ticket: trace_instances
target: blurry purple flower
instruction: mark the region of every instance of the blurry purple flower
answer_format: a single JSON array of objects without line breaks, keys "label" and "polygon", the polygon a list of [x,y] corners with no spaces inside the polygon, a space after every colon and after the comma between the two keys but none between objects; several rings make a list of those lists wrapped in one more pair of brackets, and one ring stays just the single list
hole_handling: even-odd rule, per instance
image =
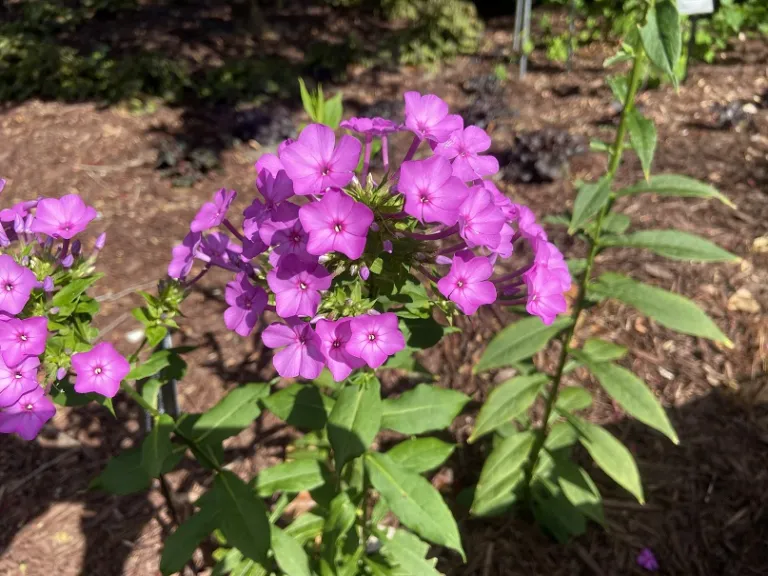
[{"label": "blurry purple flower", "polygon": [[7,247],[11,245],[11,240],[8,235],[2,223],[0,223],[0,247]]},{"label": "blurry purple flower", "polygon": [[105,232],[99,234],[96,239],[95,241],[94,250],[98,252],[102,250],[105,246],[107,236]]},{"label": "blurry purple flower", "polygon": [[405,339],[398,325],[398,319],[396,315],[390,312],[376,315],[366,314],[351,319],[351,327],[352,335],[346,346],[346,351],[353,356],[362,359],[372,368],[377,368],[383,364],[389,356],[394,354],[405,348]]},{"label": "blurry purple flower", "polygon": [[80,255],[82,248],[82,244],[79,239],[77,239],[72,242],[71,249],[71,253],[74,257],[78,257]]},{"label": "blurry purple flower", "polygon": [[37,285],[37,281],[34,274],[29,270],[17,264],[10,255],[0,255],[0,312],[6,312],[12,315],[17,314],[22,311],[28,300],[31,292]]},{"label": "blurry purple flower", "polygon": [[280,261],[279,267],[270,271],[267,276],[268,285],[275,295],[277,314],[285,319],[296,316],[314,316],[321,301],[320,290],[326,290],[330,287],[332,278],[329,272],[319,264],[302,262],[294,255],[289,255]]},{"label": "blurry purple flower", "polygon": [[404,211],[423,223],[431,223],[438,222],[449,226],[455,224],[458,219],[458,209],[467,198],[468,190],[464,183],[453,175],[450,162],[442,156],[434,156],[426,160],[410,161],[402,163],[398,189],[405,195],[405,202]]},{"label": "blurry purple flower", "polygon": [[38,358],[34,356],[29,356],[16,366],[12,368],[8,367],[5,363],[0,360],[0,409],[13,405],[25,394],[32,391],[39,386],[37,379],[37,373],[40,362]]},{"label": "blurry purple flower", "polygon": [[501,242],[501,233],[505,220],[503,213],[495,204],[491,193],[482,186],[471,187],[469,196],[459,209],[459,220],[460,234],[470,248],[478,246],[485,246],[495,250]]},{"label": "blurry purple flower", "polygon": [[449,108],[447,104],[437,96],[431,94],[422,96],[419,92],[412,91],[404,93],[405,103],[406,127],[421,139],[426,139],[439,143],[446,141],[454,131],[463,129],[463,119],[458,115],[448,115]]},{"label": "blurry purple flower", "polygon": [[383,247],[384,251],[390,254],[393,252],[393,243],[389,240],[384,240],[383,243]]},{"label": "blurry purple flower", "polygon": [[110,398],[114,397],[119,389],[121,381],[125,378],[130,371],[130,364],[123,356],[118,353],[110,343],[103,342],[96,345],[88,352],[74,354],[71,359],[76,376],[74,388],[77,393],[86,393],[93,392]]},{"label": "blurry purple flower", "polygon": [[310,325],[295,318],[286,319],[287,324],[272,324],[266,328],[262,334],[262,341],[267,347],[280,350],[274,354],[273,363],[279,375],[287,378],[302,377],[309,380],[315,379],[321,372],[324,365],[324,358],[321,348],[321,341]]},{"label": "blurry purple flower", "polygon": [[370,274],[370,269],[366,266],[362,266],[359,271],[360,278],[365,281],[369,280]]},{"label": "blurry purple flower", "polygon": [[61,260],[61,264],[63,268],[68,269],[74,264],[74,256],[70,253]]},{"label": "blurry purple flower", "polygon": [[512,203],[512,209],[515,214],[515,220],[517,220],[518,230],[522,237],[528,240],[539,239],[547,240],[547,236],[544,230],[536,221],[534,213],[526,206]]},{"label": "blurry purple flower", "polygon": [[63,380],[67,375],[67,369],[62,367],[61,367],[57,369],[56,375],[56,379],[59,381]]},{"label": "blurry purple flower", "polygon": [[499,169],[498,159],[491,155],[479,155],[489,149],[491,145],[491,139],[485,131],[475,126],[470,126],[464,129],[453,132],[447,140],[435,146],[434,153],[452,160],[453,175],[465,182],[474,180],[497,173]]},{"label": "blurry purple flower", "polygon": [[504,223],[500,232],[500,241],[498,246],[492,250],[495,256],[503,258],[509,258],[513,252],[513,244],[512,240],[514,236],[514,231],[509,224]]},{"label": "blurry purple flower", "polygon": [[46,276],[44,279],[43,284],[43,288],[44,292],[49,293],[53,292],[53,291],[55,287],[54,282],[51,276]]},{"label": "blurry purple flower", "polygon": [[246,220],[244,223],[244,229],[247,237],[253,234],[252,229],[257,228],[260,239],[267,245],[274,245],[273,236],[280,231],[291,229],[297,221],[299,217],[299,207],[291,202],[283,202],[271,208],[264,208],[260,213],[254,204],[245,212]]},{"label": "blurry purple flower", "polygon": [[314,194],[321,194],[330,187],[343,187],[351,181],[359,160],[361,149],[361,142],[353,137],[346,135],[342,136],[337,147],[334,133],[329,127],[318,124],[309,124],[301,133],[297,141],[284,149],[280,157],[287,173],[293,182],[295,193],[303,195]]},{"label": "blurry purple flower", "polygon": [[535,266],[522,275],[527,288],[527,298],[526,309],[529,314],[537,316],[547,325],[551,324],[558,314],[565,312],[567,308],[567,303],[561,288],[560,279],[545,269]]},{"label": "blurry purple flower", "polygon": [[278,266],[281,259],[292,253],[304,262],[314,263],[318,260],[317,256],[310,254],[307,250],[308,235],[304,229],[300,221],[296,220],[291,228],[277,231],[271,238],[275,247],[269,258],[269,262],[274,266]]},{"label": "blurry purple flower", "polygon": [[321,348],[327,365],[335,381],[340,382],[346,379],[352,371],[365,365],[362,359],[353,356],[345,349],[352,336],[351,321],[347,318],[343,318],[336,321],[331,321],[323,319],[319,320],[316,325],[316,332],[321,341]]},{"label": "blurry purple flower", "polygon": [[55,406],[46,395],[42,387],[37,388],[21,397],[16,404],[0,411],[0,433],[10,434],[15,433],[25,440],[30,441],[34,439],[47,421],[53,417],[56,411]]},{"label": "blurry purple flower", "polygon": [[257,176],[257,187],[262,186],[263,178],[267,175],[271,175],[274,179],[280,171],[284,171],[284,167],[282,163],[276,155],[271,153],[265,153],[257,161],[254,166]]},{"label": "blurry purple flower", "polygon": [[276,205],[294,195],[294,190],[293,183],[284,170],[280,169],[277,173],[273,174],[267,167],[258,173],[257,182],[257,187],[265,201],[265,206],[266,210],[273,210]]},{"label": "blurry purple flower", "polygon": [[202,260],[225,268],[229,268],[239,261],[239,257],[242,252],[242,246],[232,241],[227,234],[220,232],[213,232],[204,236],[197,252],[196,256]]},{"label": "blurry purple flower", "polygon": [[286,148],[294,143],[295,143],[296,140],[292,138],[288,138],[284,140],[278,145],[277,151],[278,155],[281,155]]},{"label": "blurry purple flower", "polygon": [[98,215],[93,207],[87,206],[77,194],[68,194],[59,199],[47,198],[40,200],[38,204],[34,221],[31,226],[30,231],[36,233],[40,233],[57,238],[69,239],[86,229],[87,225]]},{"label": "blurry purple flower", "polygon": [[189,228],[193,232],[202,232],[221,225],[226,216],[227,211],[237,195],[236,191],[223,188],[215,192],[212,202],[206,202],[200,209],[191,223]]},{"label": "blurry purple flower", "polygon": [[181,244],[176,246],[172,249],[172,258],[168,268],[168,274],[171,278],[183,280],[188,275],[192,268],[195,256],[199,248],[202,238],[201,233],[188,232]]},{"label": "blurry purple flower", "polygon": [[571,286],[571,277],[566,263],[562,254],[555,245],[540,238],[532,239],[531,243],[534,253],[534,263],[536,267],[540,267],[545,269],[552,275],[553,281],[557,281],[562,292],[569,290]]},{"label": "blurry purple flower", "polygon": [[516,220],[518,216],[518,211],[514,208],[511,200],[501,192],[493,182],[489,180],[484,180],[481,185],[491,193],[495,205],[499,207],[507,220],[509,221]]},{"label": "blurry purple flower", "polygon": [[224,319],[226,327],[240,335],[246,337],[251,333],[267,304],[268,300],[266,292],[260,287],[252,285],[245,273],[237,273],[236,279],[226,284],[225,295],[225,301],[229,306],[224,313]]},{"label": "blurry purple flower", "polygon": [[3,324],[3,329],[0,333],[0,349],[2,353],[2,359],[6,366],[14,367],[23,361],[26,356],[38,356],[44,352],[47,338],[47,317],[32,317],[23,320],[14,318],[9,320]]},{"label": "blurry purple flower", "polygon": [[355,132],[375,136],[381,136],[397,132],[401,130],[401,126],[390,120],[379,117],[369,118],[360,118],[354,117],[340,123],[340,127]]},{"label": "blurry purple flower", "polygon": [[7,181],[4,179],[0,178],[0,193],[2,193]]},{"label": "blurry purple flower", "polygon": [[454,302],[461,311],[468,315],[474,314],[481,305],[490,304],[496,301],[497,295],[494,284],[488,281],[493,272],[493,267],[486,257],[477,257],[470,251],[466,250],[458,253],[454,256],[450,272],[438,281],[438,288],[442,294]]},{"label": "blurry purple flower", "polygon": [[11,208],[0,210],[0,222],[10,223],[15,221],[17,217],[24,219],[29,215],[29,210],[37,206],[39,200],[33,200],[31,201],[26,201],[20,202],[11,207]]},{"label": "blurry purple flower", "polygon": [[648,571],[654,572],[659,569],[659,565],[657,560],[655,556],[652,551],[648,548],[644,548],[640,553],[637,558],[637,564],[641,567]]},{"label": "blurry purple flower", "polygon": [[312,202],[301,207],[299,217],[304,228],[309,236],[307,247],[308,252],[317,256],[330,252],[340,252],[352,259],[358,259],[364,251],[368,232],[374,217],[372,211],[365,205],[354,200],[339,190],[331,190],[318,202]]}]

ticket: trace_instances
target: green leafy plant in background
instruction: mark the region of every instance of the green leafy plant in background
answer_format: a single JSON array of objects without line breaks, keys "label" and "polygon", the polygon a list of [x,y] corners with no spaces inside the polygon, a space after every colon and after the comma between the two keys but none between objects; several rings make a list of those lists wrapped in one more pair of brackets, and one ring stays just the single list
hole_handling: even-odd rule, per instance
[{"label": "green leafy plant in background", "polygon": [[[730,206],[730,201],[710,185],[680,175],[651,172],[658,138],[654,124],[635,107],[636,93],[650,70],[676,81],[674,70],[681,53],[681,24],[675,4],[669,0],[649,1],[643,7],[640,24],[631,30],[619,53],[605,63],[609,67],[625,61],[632,65],[628,74],[612,78],[610,85],[623,108],[614,143],[592,146],[608,156],[608,171],[597,181],[580,184],[570,217],[550,219],[567,225],[570,233],[587,242],[587,258],[569,260],[569,266],[579,286],[571,312],[547,327],[536,318],[526,318],[507,327],[490,342],[474,371],[479,373],[504,367],[518,367],[521,373],[493,389],[478,415],[469,443],[494,440],[473,495],[472,513],[478,516],[500,514],[521,501],[529,506],[537,520],[560,541],[583,532],[589,519],[604,524],[603,500],[589,473],[570,458],[575,445],[579,443],[606,474],[643,504],[644,495],[640,474],[631,452],[610,431],[583,418],[577,413],[591,406],[593,396],[583,387],[563,387],[564,378],[579,367],[590,372],[606,393],[628,414],[677,443],[679,439],[662,406],[646,384],[619,363],[628,351],[624,347],[599,339],[589,339],[580,346],[575,329],[585,321],[589,308],[609,298],[625,303],[669,329],[731,346],[730,341],[701,309],[683,296],[636,281],[629,276],[607,271],[595,276],[595,259],[602,252],[618,246],[645,249],[670,259],[708,262],[737,260],[735,256],[701,237],[674,229],[631,231],[631,218],[614,210],[617,198],[642,194],[716,199]],[[626,150],[631,150],[640,160],[644,178],[637,183],[620,189],[613,182]],[[561,349],[555,371],[546,374],[533,367],[527,359],[544,348],[555,338]],[[538,397],[544,400],[542,420],[533,425],[526,414]]]},{"label": "green leafy plant in background", "polygon": [[[700,19],[697,25],[694,41],[694,50],[690,56],[711,63],[715,60],[716,56],[726,50],[734,39],[742,33],[768,35],[768,4],[762,0],[748,0],[740,2],[733,0],[720,0],[718,8],[714,14]],[[685,35],[690,36],[690,28]]]}]

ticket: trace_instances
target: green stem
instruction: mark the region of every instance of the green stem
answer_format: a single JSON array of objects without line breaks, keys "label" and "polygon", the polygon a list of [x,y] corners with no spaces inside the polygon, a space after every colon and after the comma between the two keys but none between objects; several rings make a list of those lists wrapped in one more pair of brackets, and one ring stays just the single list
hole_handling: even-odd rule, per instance
[{"label": "green stem", "polygon": [[138,404],[151,415],[156,418],[160,416],[160,412],[144,399],[138,391],[126,381],[124,380],[120,383],[120,388],[134,400]]},{"label": "green stem", "polygon": [[[576,303],[571,314],[572,322],[562,338],[562,347],[557,367],[548,392],[541,427],[538,431],[526,468],[525,487],[529,496],[534,471],[547,437],[548,425],[556,404],[565,367],[570,354],[574,334],[582,313],[586,306],[586,292],[596,257],[599,251],[599,243],[603,222],[613,205],[616,196],[612,195],[609,200],[598,215],[594,235],[588,239],[589,245],[586,266],[580,281]],[[644,61],[645,54],[641,45],[635,46],[635,55],[626,97],[615,139],[610,152],[611,156],[606,177],[611,181],[614,177],[620,164],[627,134],[627,119],[634,106],[634,102],[643,77]]]}]

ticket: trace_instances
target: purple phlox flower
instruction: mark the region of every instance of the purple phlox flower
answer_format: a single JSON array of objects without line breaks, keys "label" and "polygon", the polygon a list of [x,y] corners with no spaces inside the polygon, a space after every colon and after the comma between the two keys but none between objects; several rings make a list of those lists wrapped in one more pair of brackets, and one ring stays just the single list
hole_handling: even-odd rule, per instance
[{"label": "purple phlox flower", "polygon": [[214,232],[204,236],[198,250],[196,256],[202,260],[228,269],[239,262],[242,251],[242,245],[232,241],[229,236],[221,232]]},{"label": "purple phlox flower", "polygon": [[340,252],[352,259],[358,259],[364,252],[368,232],[374,217],[373,212],[365,205],[354,200],[339,190],[329,190],[320,201],[307,204],[300,208],[299,217],[304,228],[309,236],[307,251],[317,256],[330,252]]},{"label": "purple phlox flower", "polygon": [[522,275],[527,288],[527,298],[526,309],[529,314],[537,316],[547,325],[551,324],[559,313],[566,312],[567,304],[561,288],[561,280],[543,267],[535,266]]},{"label": "purple phlox flower", "polygon": [[97,253],[102,250],[105,246],[107,237],[107,235],[105,232],[100,233],[95,240],[94,249]]},{"label": "purple phlox flower", "polygon": [[30,231],[36,233],[40,233],[57,238],[69,239],[86,229],[87,225],[98,215],[93,207],[87,206],[77,194],[68,194],[59,199],[47,198],[43,199],[38,202],[34,221],[31,226]]},{"label": "purple phlox flower", "polygon": [[366,281],[369,279],[370,275],[370,269],[366,266],[362,266],[359,271],[359,275],[362,280]]},{"label": "purple phlox flower", "polygon": [[37,379],[37,374],[40,363],[39,359],[34,356],[29,356],[16,366],[11,368],[0,360],[0,409],[13,405],[25,394],[32,391],[39,386]]},{"label": "purple phlox flower", "polygon": [[318,257],[309,253],[307,249],[308,235],[304,229],[300,221],[296,220],[291,228],[277,231],[272,238],[275,248],[269,256],[269,262],[274,266],[278,266],[282,258],[292,253],[304,262],[315,263],[318,261]]},{"label": "purple phlox flower", "polygon": [[67,369],[63,367],[61,367],[57,369],[56,376],[56,380],[61,381],[66,377],[67,373]]},{"label": "purple phlox flower", "polygon": [[287,378],[302,377],[309,380],[317,378],[323,369],[324,363],[324,358],[321,348],[321,340],[309,323],[303,322],[296,318],[286,319],[287,324],[272,324],[266,328],[262,334],[262,341],[267,347],[280,350],[274,354],[273,364],[279,375]]},{"label": "purple phlox flower", "polygon": [[372,368],[377,368],[385,362],[387,358],[405,348],[405,339],[399,328],[397,315],[390,312],[376,315],[370,314],[361,315],[351,319],[351,328],[352,334],[346,346],[346,351],[353,356],[362,359]]},{"label": "purple phlox flower", "polygon": [[226,327],[244,337],[251,333],[268,302],[267,294],[261,287],[255,286],[251,283],[246,274],[241,272],[237,274],[236,278],[225,286],[225,301],[229,306],[224,313],[224,319]]},{"label": "purple phlox flower", "polygon": [[221,225],[225,218],[228,210],[237,195],[236,191],[223,188],[215,193],[212,201],[204,203],[191,223],[189,228],[193,232],[202,232]]},{"label": "purple phlox flower", "polygon": [[10,255],[0,255],[0,312],[6,312],[12,315],[20,313],[23,309],[29,299],[30,293],[37,285],[37,281],[34,274],[29,270],[17,264]]},{"label": "purple phlox flower", "polygon": [[7,180],[5,179],[0,178],[0,193],[2,192],[6,184]]},{"label": "purple phlox flower", "polygon": [[656,572],[659,568],[659,564],[655,556],[652,551],[648,548],[644,548],[639,554],[637,558],[637,564],[641,567],[648,571]]},{"label": "purple phlox flower", "polygon": [[19,398],[15,404],[0,411],[0,433],[10,434],[15,433],[25,440],[30,441],[34,439],[47,421],[53,417],[56,411],[55,406],[45,394],[44,388],[38,387]]},{"label": "purple phlox flower", "polygon": [[47,338],[47,317],[32,317],[23,320],[14,318],[9,320],[3,324],[3,328],[0,332],[0,349],[2,353],[2,359],[7,367],[15,367],[28,356],[38,356],[44,352]]},{"label": "purple phlox flower", "polygon": [[9,237],[4,225],[0,222],[0,247],[7,247],[11,245],[11,240]]},{"label": "purple phlox flower", "polygon": [[450,272],[438,281],[438,288],[442,294],[454,302],[461,311],[468,315],[474,314],[481,305],[490,304],[496,301],[497,295],[495,286],[489,279],[493,272],[493,267],[488,258],[475,256],[471,251],[466,250],[456,254],[453,259]]},{"label": "purple phlox flower", "polygon": [[273,236],[280,231],[291,229],[299,218],[299,207],[291,202],[283,202],[271,208],[267,208],[259,203],[254,202],[246,212],[246,220],[244,224],[244,228],[247,237],[253,235],[253,229],[257,228],[260,239],[267,245],[274,245]]},{"label": "purple phlox flower", "polygon": [[501,192],[493,182],[489,180],[483,180],[482,186],[491,193],[495,205],[500,208],[505,217],[509,221],[515,221],[518,217],[518,212],[509,198]]},{"label": "purple phlox flower", "polygon": [[276,309],[277,314],[283,318],[287,318],[295,316],[315,316],[321,300],[320,290],[326,290],[331,287],[332,275],[321,264],[302,262],[296,255],[289,255],[280,260],[280,265],[269,272],[267,276],[268,285],[275,295]]},{"label": "purple phlox flower", "polygon": [[23,201],[16,204],[10,208],[0,210],[0,222],[7,223],[14,222],[17,217],[24,219],[29,215],[29,210],[38,205],[38,200],[33,200],[29,201]]},{"label": "purple phlox flower", "polygon": [[319,124],[309,124],[301,133],[297,141],[284,149],[280,157],[288,175],[293,182],[295,193],[303,195],[321,194],[331,187],[343,187],[351,181],[358,163],[362,147],[360,141],[353,137],[346,135],[342,136],[337,147],[334,133],[329,127]]},{"label": "purple phlox flower", "polygon": [[418,137],[439,143],[446,141],[452,133],[463,128],[463,119],[458,115],[449,115],[448,105],[441,99],[434,94],[424,95],[414,91],[405,93],[405,126]]},{"label": "purple phlox flower", "polygon": [[454,224],[458,221],[459,208],[466,199],[468,194],[468,190],[464,183],[453,175],[450,162],[442,156],[434,156],[426,160],[410,161],[402,163],[398,188],[405,196],[404,211],[423,223],[431,223],[438,222],[449,226]]},{"label": "purple phlox flower", "polygon": [[515,212],[513,220],[517,220],[518,231],[522,237],[528,240],[539,239],[547,240],[547,235],[543,228],[536,222],[536,218],[533,212],[527,206],[512,203],[512,210]]},{"label": "purple phlox flower", "polygon": [[[257,182],[257,187],[265,201],[266,210],[272,210],[278,204],[294,195],[294,190],[293,183],[282,166],[276,173],[271,171],[277,167],[271,161],[266,163],[259,173],[258,171]],[[274,162],[281,163],[278,159],[272,155],[264,155],[274,158]]]},{"label": "purple phlox flower", "polygon": [[200,246],[202,239],[201,233],[189,232],[185,237],[182,244],[175,246],[172,251],[172,258],[168,268],[168,274],[171,278],[178,279],[183,279],[188,275],[192,268],[195,256]]},{"label": "purple phlox flower", "polygon": [[545,240],[536,238],[531,242],[534,253],[534,263],[536,267],[542,267],[552,274],[553,280],[559,282],[561,291],[565,292],[571,288],[571,276],[566,263],[562,254],[555,245]]},{"label": "purple phlox flower", "polygon": [[125,378],[130,371],[130,364],[123,356],[118,353],[110,343],[102,342],[95,346],[88,352],[74,354],[71,359],[73,369],[76,374],[74,388],[76,392],[81,393],[93,392],[110,398],[114,397],[119,389],[121,381]]},{"label": "purple phlox flower", "polygon": [[266,153],[259,158],[254,165],[257,176],[257,187],[260,186],[260,181],[266,174],[270,174],[274,179],[280,171],[284,171],[284,167],[277,155],[270,153]]},{"label": "purple phlox flower", "polygon": [[383,243],[383,247],[384,251],[390,254],[393,252],[393,243],[389,240],[384,240]]},{"label": "purple phlox flower", "polygon": [[470,126],[464,129],[453,132],[447,140],[434,146],[434,153],[452,160],[453,175],[465,182],[474,180],[497,173],[499,169],[499,162],[493,155],[479,155],[489,149],[491,145],[491,139],[485,131],[475,126]]},{"label": "purple phlox flower", "polygon": [[485,246],[493,250],[498,248],[501,241],[501,234],[505,219],[501,210],[495,204],[491,193],[482,186],[475,186],[470,189],[469,196],[459,209],[459,220],[460,234],[470,248],[478,246]]},{"label": "purple phlox flower", "polygon": [[321,341],[321,348],[327,365],[335,381],[340,382],[346,379],[352,371],[365,365],[365,361],[360,358],[351,355],[345,348],[352,337],[351,322],[350,318],[342,318],[336,321],[331,321],[323,319],[319,320],[316,325],[316,332]]},{"label": "purple phlox flower", "polygon": [[512,255],[514,249],[513,246],[514,231],[510,225],[504,222],[500,232],[500,241],[498,246],[492,250],[495,257],[508,258]]},{"label": "purple phlox flower", "polygon": [[72,242],[71,247],[71,254],[76,257],[79,257],[80,254],[82,249],[82,244],[79,239],[77,239]]},{"label": "purple phlox flower", "polygon": [[61,264],[63,268],[68,269],[74,264],[74,256],[70,253],[61,260]]},{"label": "purple phlox flower", "polygon": [[281,155],[286,148],[294,143],[295,143],[296,140],[292,138],[288,138],[284,140],[278,145],[277,151],[278,155]]},{"label": "purple phlox flower", "polygon": [[355,132],[367,135],[376,136],[388,135],[402,130],[402,126],[390,120],[379,117],[370,118],[360,117],[354,117],[340,123],[340,127]]}]

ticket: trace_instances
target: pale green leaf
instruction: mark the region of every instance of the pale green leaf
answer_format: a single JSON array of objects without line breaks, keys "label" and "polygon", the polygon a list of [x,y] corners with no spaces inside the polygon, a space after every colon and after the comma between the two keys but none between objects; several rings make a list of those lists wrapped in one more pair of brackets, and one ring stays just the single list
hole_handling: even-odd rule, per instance
[{"label": "pale green leaf", "polygon": [[[435,569],[433,562],[424,558],[430,547],[425,543],[421,542],[417,537],[402,530],[395,530],[393,536],[385,542],[381,552],[397,569],[392,573],[401,576],[440,576],[440,572]],[[412,540],[415,540],[425,546],[415,546]]]},{"label": "pale green leaf", "polygon": [[264,564],[267,558],[267,553],[270,548],[270,527],[266,508],[261,500],[249,486],[233,473],[226,469],[218,473],[214,481],[214,485],[216,492],[216,502],[219,510],[220,528],[228,543],[236,548],[247,557]]},{"label": "pale green leaf", "polygon": [[605,340],[591,338],[586,341],[581,349],[581,353],[587,357],[593,362],[606,362],[620,359],[625,356],[627,352],[627,348]]},{"label": "pale green leaf", "polygon": [[142,443],[142,465],[147,474],[151,478],[156,478],[159,474],[165,461],[172,452],[173,446],[171,439],[171,433],[173,432],[175,425],[173,418],[167,414],[161,414],[155,421],[151,430]]},{"label": "pale green leaf", "polygon": [[708,240],[693,234],[676,230],[646,230],[637,232],[624,236],[612,236],[601,239],[601,246],[620,246],[644,248],[667,258],[678,260],[690,260],[710,262],[724,261],[725,262],[739,260],[737,256],[725,250]]},{"label": "pale green leaf", "polygon": [[252,423],[259,415],[261,411],[257,400],[265,397],[269,392],[269,386],[265,384],[247,384],[234,389],[209,410],[201,415],[192,426],[191,431],[192,438],[199,442],[218,443],[237,434]]},{"label": "pale green leaf", "polygon": [[363,454],[371,444],[379,430],[382,417],[382,404],[380,396],[380,382],[374,377],[366,379],[361,385],[349,385],[341,391],[328,420],[328,437],[333,449],[337,472],[340,472],[346,462]]},{"label": "pale green leaf", "polygon": [[735,209],[734,204],[714,187],[705,183],[686,176],[671,174],[653,175],[648,182],[643,181],[630,187],[624,188],[615,193],[617,197],[647,193],[655,193],[663,196],[682,197],[714,198]]},{"label": "pale green leaf", "polygon": [[626,120],[631,142],[634,150],[640,160],[643,172],[647,181],[650,177],[650,171],[657,143],[657,133],[653,122],[642,115],[643,114],[633,107],[626,112]]},{"label": "pale green leaf", "polygon": [[271,412],[286,423],[301,429],[317,430],[324,427],[334,404],[333,399],[321,393],[319,389],[315,386],[299,384],[294,384],[263,399],[263,405]]},{"label": "pale green leaf", "polygon": [[570,460],[558,457],[555,461],[554,473],[558,484],[564,495],[581,513],[599,523],[604,525],[604,514],[602,500],[599,490],[586,471]]},{"label": "pale green leaf", "polygon": [[660,0],[648,8],[646,23],[640,29],[640,36],[646,53],[653,64],[668,76],[676,87],[678,82],[675,72],[681,54],[682,44],[680,18],[676,6],[669,0]]},{"label": "pale green leaf", "polygon": [[316,460],[310,459],[304,459],[286,462],[282,462],[263,471],[252,481],[260,497],[267,497],[277,492],[295,493],[312,490],[324,484],[326,480],[322,464]]},{"label": "pale green leaf", "polygon": [[573,212],[569,229],[569,233],[572,234],[582,227],[591,218],[598,214],[602,208],[606,205],[609,199],[611,191],[611,180],[607,178],[603,178],[596,182],[583,184],[580,189],[574,202]]},{"label": "pale green leaf", "polygon": [[436,468],[445,462],[451,455],[456,446],[436,438],[428,437],[426,438],[414,438],[401,442],[386,452],[395,464],[408,471],[419,473],[427,472]]},{"label": "pale green leaf", "polygon": [[271,528],[271,544],[275,559],[278,566],[286,576],[313,576],[310,566],[309,558],[300,543],[291,536],[279,528],[273,525]]},{"label": "pale green leaf", "polygon": [[384,400],[381,424],[382,428],[390,429],[405,434],[417,434],[447,428],[469,400],[468,396],[458,391],[441,388],[425,384],[419,384],[413,389],[404,393],[398,398]]},{"label": "pale green leaf", "polygon": [[530,407],[538,395],[543,384],[549,380],[549,376],[542,374],[535,374],[528,376],[519,376],[511,379],[501,384],[492,391],[478,414],[473,431],[468,441],[472,443],[480,437],[492,431],[523,413]]},{"label": "pale green leaf", "polygon": [[[587,409],[592,405],[592,396],[589,391],[577,386],[571,386],[563,388],[560,392],[556,401],[556,408],[570,412]],[[557,414],[553,412],[552,417],[557,419]]]},{"label": "pale green leaf", "polygon": [[160,569],[163,576],[168,576],[177,572],[181,572],[186,564],[192,557],[196,549],[218,526],[218,512],[214,501],[213,505],[202,505],[200,510],[178,526],[174,532],[165,538],[162,555],[160,561]]}]

